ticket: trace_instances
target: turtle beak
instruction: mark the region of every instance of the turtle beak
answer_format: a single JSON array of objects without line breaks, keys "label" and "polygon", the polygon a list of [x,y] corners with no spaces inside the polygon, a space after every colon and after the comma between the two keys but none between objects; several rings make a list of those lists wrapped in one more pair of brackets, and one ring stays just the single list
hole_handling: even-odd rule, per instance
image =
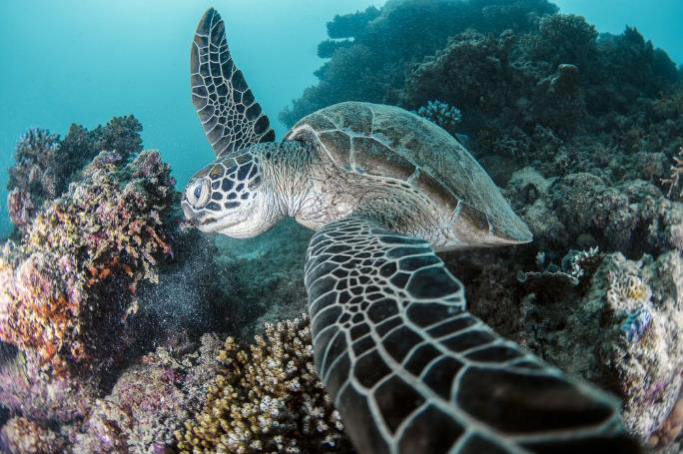
[{"label": "turtle beak", "polygon": [[199,230],[204,232],[210,230],[207,230],[207,226],[216,222],[216,219],[213,217],[204,213],[195,211],[189,202],[183,201],[181,204],[182,209],[187,223],[193,227],[198,228]]},{"label": "turtle beak", "polygon": [[196,226],[197,226],[198,222],[198,220],[196,217],[194,212],[187,201],[183,201],[181,205],[185,218],[191,225]]}]

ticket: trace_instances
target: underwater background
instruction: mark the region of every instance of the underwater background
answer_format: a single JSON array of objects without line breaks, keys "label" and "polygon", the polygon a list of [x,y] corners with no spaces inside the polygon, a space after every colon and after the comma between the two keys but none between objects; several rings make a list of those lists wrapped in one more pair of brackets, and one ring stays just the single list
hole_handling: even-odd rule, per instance
[{"label": "underwater background", "polygon": [[683,453],[683,126],[683,3],[679,0],[466,0],[304,0],[144,1],[8,0],[0,3],[0,314],[0,453],[100,453],[257,452],[263,447],[275,452],[355,452],[339,416],[314,370],[303,269],[311,232],[289,219],[256,238],[244,240],[202,234],[183,221],[177,191],[214,157],[191,103],[189,76],[190,45],[199,17],[212,6],[224,19],[231,54],[281,140],[288,128],[305,115],[338,102],[353,100],[398,105],[440,126],[469,149],[535,236],[530,244],[438,254],[465,287],[468,310],[500,334],[565,372],[620,397],[623,429],[649,453]]},{"label": "underwater background", "polygon": [[[30,127],[41,127],[64,136],[73,122],[91,129],[115,116],[134,114],[144,126],[142,137],[146,147],[159,149],[170,164],[181,188],[202,162],[208,162],[212,155],[192,107],[188,87],[189,37],[194,29],[197,17],[210,6],[222,11],[235,55],[262,107],[269,116],[278,138],[287,130],[277,115],[308,86],[316,81],[314,74],[323,61],[316,53],[318,44],[327,37],[325,25],[333,16],[384,4],[381,0],[343,0],[335,1],[303,0],[148,1],[138,2],[133,0],[85,2],[74,0],[33,0],[29,1],[7,0],[0,5],[0,59],[4,67],[0,78],[0,203],[5,207],[7,175],[19,137]],[[676,63],[683,63],[683,3],[677,0],[638,1],[634,0],[561,0],[556,2],[561,12],[582,15],[601,32],[621,33],[627,25],[634,26],[658,47],[665,49]],[[10,228],[6,210],[0,212],[0,235],[6,235]]]}]

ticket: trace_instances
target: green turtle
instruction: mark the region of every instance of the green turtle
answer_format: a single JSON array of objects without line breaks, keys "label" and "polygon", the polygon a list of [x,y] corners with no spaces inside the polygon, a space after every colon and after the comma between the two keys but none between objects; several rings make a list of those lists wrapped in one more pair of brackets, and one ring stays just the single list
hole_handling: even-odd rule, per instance
[{"label": "green turtle", "polygon": [[528,227],[513,211],[482,167],[452,136],[434,124],[400,108],[359,102],[347,102],[324,108],[300,120],[278,144],[269,122],[232,58],[225,37],[224,23],[216,11],[210,8],[199,23],[191,50],[192,99],[217,159],[190,179],[181,201],[185,216],[203,232],[216,232],[240,239],[260,234],[288,215],[315,232],[309,246],[304,270],[317,371],[341,415],[350,438],[360,453],[423,453],[638,452],[622,430],[617,399],[571,378],[509,341],[503,339],[466,310],[463,286],[447,269],[434,251],[525,243],[533,239]]}]

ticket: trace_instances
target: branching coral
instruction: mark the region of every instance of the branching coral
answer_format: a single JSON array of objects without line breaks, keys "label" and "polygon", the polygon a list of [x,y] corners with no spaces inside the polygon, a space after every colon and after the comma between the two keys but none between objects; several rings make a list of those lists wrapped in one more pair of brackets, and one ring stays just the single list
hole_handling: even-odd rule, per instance
[{"label": "branching coral", "polygon": [[231,336],[227,339],[219,357],[223,364],[223,368],[209,389],[208,400],[202,412],[186,423],[186,430],[177,432],[178,445],[182,453],[245,453],[268,452],[296,453],[337,452],[350,449],[338,415],[315,372],[308,319],[303,317],[274,325],[266,324],[265,337],[256,336],[256,342],[247,350],[241,350]]},{"label": "branching coral", "polygon": [[161,162],[158,152],[144,152],[133,162],[125,166],[117,153],[101,153],[83,172],[83,178],[71,187],[65,196],[53,202],[29,225],[23,242],[19,245],[8,244],[0,256],[0,339],[36,353],[45,365],[51,365],[58,371],[64,371],[67,364],[86,363],[98,356],[112,354],[118,349],[111,337],[135,306],[134,296],[137,285],[143,280],[156,282],[159,259],[172,253],[167,238],[172,224],[171,211],[174,201],[173,182],[169,167]]},{"label": "branching coral", "polygon": [[444,102],[436,100],[431,100],[425,105],[419,108],[417,114],[431,121],[451,133],[455,133],[455,127],[462,121],[462,112],[456,107]]},{"label": "branching coral", "polygon": [[662,179],[662,183],[666,187],[668,187],[667,196],[672,199],[677,198],[683,200],[683,147],[681,147],[678,155],[673,158],[674,162],[671,166],[671,176],[667,178]]}]

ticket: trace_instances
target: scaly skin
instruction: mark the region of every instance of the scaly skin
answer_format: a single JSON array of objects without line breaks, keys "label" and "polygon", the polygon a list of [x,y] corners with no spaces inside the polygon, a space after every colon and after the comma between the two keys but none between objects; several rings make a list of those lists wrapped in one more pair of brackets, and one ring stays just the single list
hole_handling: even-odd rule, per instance
[{"label": "scaly skin", "polygon": [[261,234],[286,215],[317,231],[309,246],[305,271],[316,366],[341,415],[355,447],[363,454],[475,454],[484,453],[607,452],[636,453],[638,449],[621,428],[618,400],[592,387],[575,381],[513,343],[502,339],[466,311],[463,287],[432,250],[466,246],[515,244],[532,239],[527,226],[517,217],[483,169],[468,152],[442,130],[398,108],[360,103],[343,103],[320,110],[293,127],[284,143],[276,145],[268,121],[230,56],[220,15],[209,9],[198,26],[192,53],[193,102],[218,159],[195,176],[187,187],[182,204],[186,216],[202,230],[242,238]]},{"label": "scaly skin", "polygon": [[[219,158],[196,174],[188,186],[207,180],[204,187],[210,189],[209,199],[219,205],[195,209],[187,200],[187,193],[183,205],[185,211],[198,220],[197,225],[203,232],[218,232],[241,238],[255,236],[267,230],[284,217],[292,217],[306,227],[317,231],[329,223],[346,217],[353,213],[362,214],[397,232],[424,238],[436,249],[454,239],[448,227],[448,213],[442,210],[430,199],[404,182],[393,179],[358,174],[340,169],[322,155],[316,146],[302,142],[287,141],[279,144],[261,143]],[[240,181],[234,169],[251,165],[259,170],[245,185],[242,191],[235,199],[228,199],[229,193],[234,192]],[[225,207],[225,203],[240,203],[247,206],[252,196],[257,201],[240,215]],[[239,230],[232,226],[226,229],[220,219],[228,217],[242,224]],[[233,182],[229,190],[222,189],[225,179]],[[242,200],[243,194],[249,194],[246,202]],[[201,224],[208,219],[215,219],[211,223]]]}]

